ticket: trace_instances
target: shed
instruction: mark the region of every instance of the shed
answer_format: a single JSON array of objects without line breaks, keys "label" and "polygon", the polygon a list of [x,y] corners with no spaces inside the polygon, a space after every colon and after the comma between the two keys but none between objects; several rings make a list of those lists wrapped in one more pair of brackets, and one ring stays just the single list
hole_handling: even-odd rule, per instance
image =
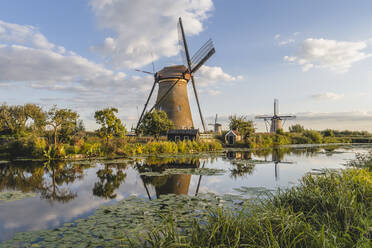
[{"label": "shed", "polygon": [[241,140],[241,136],[239,132],[235,130],[230,130],[225,136],[225,140],[226,144],[232,145],[236,143],[236,142]]},{"label": "shed", "polygon": [[170,141],[176,141],[174,142],[180,141],[195,140],[199,140],[200,132],[199,134],[199,129],[176,129],[174,130],[169,130],[167,133],[167,139]]}]

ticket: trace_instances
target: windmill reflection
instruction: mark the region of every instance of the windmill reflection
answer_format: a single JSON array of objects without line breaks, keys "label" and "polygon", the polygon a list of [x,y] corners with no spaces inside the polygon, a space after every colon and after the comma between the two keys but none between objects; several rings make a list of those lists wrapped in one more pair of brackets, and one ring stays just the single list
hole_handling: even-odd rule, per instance
[{"label": "windmill reflection", "polygon": [[[252,159],[252,154],[253,154],[259,157],[264,157],[264,160],[262,162],[274,162],[274,168],[275,180],[278,181],[279,179],[279,164],[294,164],[291,162],[283,161],[285,155],[291,153],[291,150],[278,148],[274,148],[272,149],[263,150],[247,151],[228,151],[226,154],[226,158],[228,158],[233,167],[230,171],[230,176],[236,179],[237,178],[249,175],[253,173],[256,164],[261,163],[261,161]],[[309,152],[304,150],[299,153]],[[268,159],[269,155],[272,158]]]},{"label": "windmill reflection", "polygon": [[[187,195],[189,192],[189,188],[192,175],[190,174],[178,174],[174,175],[149,176],[141,175],[142,180],[149,199],[152,200],[149,188],[151,185],[155,190],[156,196],[158,199],[161,195],[172,194],[180,195],[182,194]],[[178,159],[156,160],[148,160],[141,164],[137,164],[136,168],[137,167],[140,173],[145,172],[162,172],[168,169],[181,169],[199,168],[200,164],[200,160],[197,158],[193,158],[191,159]],[[200,187],[201,176],[199,176],[198,184],[196,194],[198,193],[199,185]]]}]

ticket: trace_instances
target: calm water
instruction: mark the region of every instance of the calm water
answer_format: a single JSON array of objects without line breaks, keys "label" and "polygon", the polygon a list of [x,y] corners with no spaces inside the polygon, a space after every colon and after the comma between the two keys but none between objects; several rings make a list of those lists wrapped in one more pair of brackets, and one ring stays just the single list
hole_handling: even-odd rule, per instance
[{"label": "calm water", "polygon": [[[104,204],[112,204],[131,195],[151,199],[170,193],[191,195],[209,192],[220,194],[240,194],[234,189],[242,187],[264,187],[268,189],[285,188],[294,185],[305,173],[310,172],[314,169],[331,168],[343,168],[346,161],[354,158],[356,152],[365,152],[370,147],[364,146],[349,146],[345,147],[329,147],[285,148],[272,151],[264,150],[253,152],[230,152],[217,155],[204,155],[200,157],[180,157],[150,158],[101,162],[54,163],[48,164],[29,162],[0,163],[0,191],[19,191],[36,193],[35,197],[28,198],[11,202],[0,202],[0,241],[11,238],[14,233],[24,231],[56,228],[66,222],[93,214],[95,209]],[[226,172],[221,175],[200,176],[184,174],[180,175],[150,176],[141,175],[140,172],[161,171],[165,168],[203,168],[222,169]],[[243,172],[236,169],[243,164],[248,164]]]}]

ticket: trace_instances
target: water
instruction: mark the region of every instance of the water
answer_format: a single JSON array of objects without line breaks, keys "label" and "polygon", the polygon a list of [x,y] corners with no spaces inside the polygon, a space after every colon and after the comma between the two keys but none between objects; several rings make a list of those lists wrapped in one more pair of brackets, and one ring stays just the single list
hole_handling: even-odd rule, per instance
[{"label": "water", "polygon": [[[303,175],[315,169],[336,169],[343,168],[346,161],[354,158],[356,152],[366,152],[369,146],[346,146],[342,147],[315,147],[285,148],[273,150],[261,150],[253,152],[233,151],[216,155],[210,155],[179,157],[145,158],[139,159],[93,162],[88,161],[68,163],[62,162],[55,163],[25,162],[0,163],[0,191],[4,192],[11,191],[32,192],[36,196],[10,202],[0,202],[0,241],[11,238],[16,232],[56,228],[66,222],[92,215],[95,209],[105,204],[112,204],[132,195],[144,198],[153,199],[167,193],[194,195],[198,193],[212,192],[218,194],[240,194],[236,189],[243,187],[262,187],[268,189],[286,188],[295,185]],[[221,169],[224,173],[215,175],[196,175],[186,174],[189,168]],[[184,174],[175,175],[170,173],[162,176],[149,176],[164,171],[165,168],[183,168]]]}]

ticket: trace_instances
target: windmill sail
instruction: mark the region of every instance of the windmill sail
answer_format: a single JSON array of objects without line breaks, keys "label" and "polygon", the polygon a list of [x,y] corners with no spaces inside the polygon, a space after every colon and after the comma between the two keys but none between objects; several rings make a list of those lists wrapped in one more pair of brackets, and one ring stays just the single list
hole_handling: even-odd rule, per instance
[{"label": "windmill sail", "polygon": [[183,64],[188,65],[188,63],[186,53],[186,49],[184,39],[183,33],[183,29],[181,19],[180,19],[177,25],[178,33],[178,45]]},{"label": "windmill sail", "polygon": [[191,59],[191,73],[193,73],[197,71],[215,52],[215,49],[213,45],[213,42],[210,38],[193,56]]}]

